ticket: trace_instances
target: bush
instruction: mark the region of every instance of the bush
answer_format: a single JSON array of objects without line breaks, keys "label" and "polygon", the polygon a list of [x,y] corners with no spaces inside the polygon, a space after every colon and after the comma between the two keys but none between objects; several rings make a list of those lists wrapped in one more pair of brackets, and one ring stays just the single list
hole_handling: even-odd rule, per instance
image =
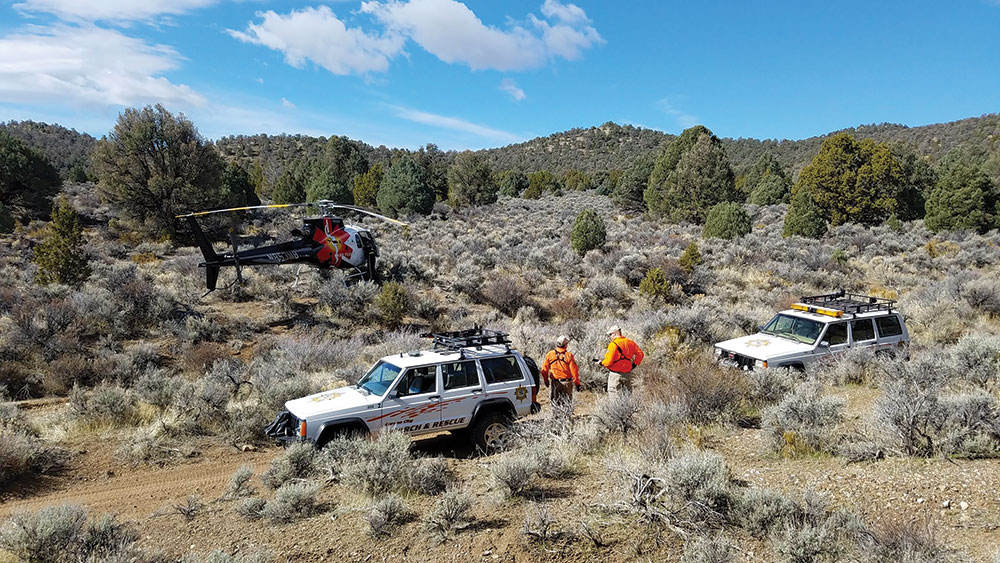
[{"label": "bush", "polygon": [[606,242],[607,236],[604,222],[598,214],[592,209],[588,208],[580,212],[575,221],[570,235],[571,245],[574,250],[581,256],[585,255],[590,250],[602,248]]},{"label": "bush", "polygon": [[735,511],[734,518],[735,522],[752,535],[759,538],[765,538],[775,531],[784,528],[794,517],[798,508],[795,502],[777,491],[767,489],[751,488],[744,492],[740,498]]},{"label": "bush", "polygon": [[234,473],[222,497],[224,499],[229,500],[251,496],[255,493],[255,489],[250,484],[253,477],[253,471],[251,467],[247,465],[243,465]]},{"label": "bush", "polygon": [[49,211],[49,197],[57,192],[62,182],[57,171],[42,154],[33,149],[25,142],[12,136],[5,131],[0,131],[0,233],[11,232],[16,221],[27,223],[28,218],[40,218]]},{"label": "bush", "polygon": [[874,548],[871,552],[871,561],[887,561],[933,563],[947,563],[959,560],[955,551],[951,549],[937,537],[934,530],[927,524],[912,520],[895,521],[891,520],[885,522],[874,531]]},{"label": "bush", "polygon": [[397,527],[409,520],[412,516],[402,499],[393,493],[364,508],[363,517],[369,528],[369,535],[376,537],[383,537],[391,535]]},{"label": "bush", "polygon": [[746,379],[733,376],[729,371],[707,360],[697,360],[682,363],[672,368],[665,381],[665,391],[668,397],[681,404],[690,420],[697,423],[730,422],[738,420],[742,414],[741,408],[748,395]]},{"label": "bush", "polygon": [[62,448],[50,446],[40,439],[31,434],[27,429],[5,423],[0,420],[0,485],[4,485],[24,479],[30,479],[40,475],[46,475],[56,472],[64,467],[69,458],[69,453]]},{"label": "bush", "polygon": [[283,454],[272,462],[268,470],[261,475],[261,481],[271,489],[277,489],[293,480],[310,478],[316,474],[318,467],[317,451],[309,442],[296,442],[286,448]]},{"label": "bush", "polygon": [[490,480],[494,489],[504,498],[525,496],[534,488],[534,478],[538,470],[538,463],[535,457],[527,454],[524,450],[513,450],[503,453],[490,467]]},{"label": "bush", "polygon": [[513,317],[517,311],[529,303],[529,297],[527,289],[516,277],[503,275],[493,277],[484,283],[480,290],[484,299],[504,314]]},{"label": "bush", "polygon": [[375,163],[367,172],[358,175],[353,178],[353,198],[356,205],[364,207],[375,207],[377,204],[377,196],[384,173],[384,169],[380,163]]},{"label": "bush", "polygon": [[656,267],[647,271],[646,274],[639,284],[639,293],[649,298],[655,302],[674,303],[679,302],[683,296],[683,291],[680,285],[670,281],[660,267]]},{"label": "bush", "polygon": [[262,517],[266,518],[276,523],[288,523],[300,519],[309,517],[318,512],[319,508],[317,497],[319,486],[315,484],[302,482],[294,482],[285,484],[278,488],[273,498],[267,501],[260,513]]},{"label": "bush", "polygon": [[557,177],[547,170],[541,170],[528,174],[528,187],[521,196],[527,199],[539,199],[543,193],[548,192],[558,194],[561,190],[561,186]]},{"label": "bush", "polygon": [[639,416],[641,405],[637,395],[629,392],[623,392],[602,396],[595,404],[593,415],[599,425],[608,432],[621,433],[623,437],[627,437],[628,433],[638,428]]},{"label": "bush", "polygon": [[788,203],[791,190],[787,180],[776,175],[769,175],[761,180],[750,192],[748,202],[754,205],[763,206],[775,205],[784,203]]},{"label": "bush", "polygon": [[498,188],[489,165],[479,154],[466,150],[456,156],[452,165],[448,168],[447,175],[449,198],[457,207],[483,205],[494,203],[497,199]]},{"label": "bush", "polygon": [[142,554],[135,545],[139,536],[131,526],[119,522],[112,516],[107,515],[88,523],[87,515],[82,507],[74,505],[62,505],[44,508],[35,513],[15,513],[0,530],[0,551],[7,551],[22,561],[42,563],[57,561],[135,561],[143,559]]},{"label": "bush", "polygon": [[790,203],[787,209],[783,225],[782,237],[797,236],[816,239],[821,238],[827,231],[827,222],[808,188],[797,186],[792,191]]},{"label": "bush", "polygon": [[[325,455],[327,460],[339,459],[332,471],[341,471],[343,481],[370,495],[381,494],[392,491],[409,491],[427,494],[438,494],[446,488],[449,477],[447,462],[442,458],[415,458],[410,455],[411,440],[407,435],[396,431],[384,431],[374,440],[354,440],[328,444],[324,450],[332,452]],[[339,454],[335,454],[339,450],[344,450]]]},{"label": "bush", "polygon": [[75,386],[70,397],[70,402],[73,414],[87,422],[99,422],[117,424],[128,423],[133,415],[136,404],[135,396],[128,390],[116,385],[106,382],[102,382],[88,393]]},{"label": "bush", "polygon": [[762,417],[762,429],[771,450],[778,452],[787,457],[796,457],[817,452],[829,452],[833,450],[837,436],[837,426],[843,422],[844,401],[840,399],[822,396],[820,386],[815,383],[803,383],[785,397],[779,404],[764,411]]},{"label": "bush", "polygon": [[735,560],[735,547],[729,542],[722,537],[710,538],[696,537],[688,540],[685,544],[681,559],[681,563],[728,563]]},{"label": "bush", "polygon": [[259,498],[248,498],[241,501],[236,507],[236,513],[246,520],[257,520],[262,517],[262,513],[266,505],[266,500]]},{"label": "bush", "polygon": [[403,286],[394,282],[386,282],[383,286],[375,301],[375,304],[381,318],[385,324],[391,328],[397,328],[410,310],[410,298],[409,294]]},{"label": "bush", "polygon": [[714,206],[709,210],[702,233],[702,237],[725,239],[729,240],[743,237],[752,231],[751,218],[745,209],[741,204],[732,202],[722,202]]},{"label": "bush", "polygon": [[469,525],[471,521],[469,514],[472,506],[472,500],[470,496],[459,490],[451,490],[444,493],[435,503],[423,521],[424,528],[438,544],[445,541]]},{"label": "bush", "polygon": [[990,390],[996,388],[1000,373],[1000,338],[994,335],[972,334],[962,335],[957,344],[950,351],[951,364],[955,372],[956,379],[963,379],[981,389]]}]

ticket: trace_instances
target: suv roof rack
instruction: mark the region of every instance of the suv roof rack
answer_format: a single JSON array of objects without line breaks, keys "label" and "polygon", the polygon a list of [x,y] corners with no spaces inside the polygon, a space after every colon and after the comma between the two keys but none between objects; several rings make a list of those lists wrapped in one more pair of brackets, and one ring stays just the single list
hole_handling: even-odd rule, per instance
[{"label": "suv roof rack", "polygon": [[480,349],[484,346],[491,345],[504,345],[508,352],[511,347],[508,333],[477,327],[471,329],[443,332],[434,332],[421,334],[422,337],[433,338],[434,349],[459,352],[466,348],[473,348]]},{"label": "suv roof rack", "polygon": [[842,289],[834,293],[812,296],[805,296],[801,298],[800,302],[792,306],[793,309],[802,310],[815,313],[830,314],[819,309],[855,315],[862,313],[881,311],[891,312],[896,300],[893,300],[860,294],[849,293]]}]

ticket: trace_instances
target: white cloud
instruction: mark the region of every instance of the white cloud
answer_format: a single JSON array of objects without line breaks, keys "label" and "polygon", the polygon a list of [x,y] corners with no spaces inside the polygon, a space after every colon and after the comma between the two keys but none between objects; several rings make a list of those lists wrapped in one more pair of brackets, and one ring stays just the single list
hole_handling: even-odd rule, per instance
[{"label": "white cloud", "polygon": [[370,34],[359,28],[348,28],[326,5],[315,8],[306,8],[283,15],[270,11],[257,13],[263,20],[259,23],[250,23],[245,31],[228,30],[231,36],[245,42],[264,46],[284,53],[286,63],[301,69],[307,60],[311,60],[334,74],[342,75],[355,73],[382,72],[388,69],[390,58],[402,51],[403,39],[392,35],[381,36]]},{"label": "white cloud", "polygon": [[400,118],[410,121],[436,127],[470,134],[480,137],[503,142],[515,142],[523,140],[515,134],[481,125],[458,118],[436,114],[399,106],[390,106]]},{"label": "white cloud", "polygon": [[675,107],[668,98],[664,98],[656,102],[656,106],[664,113],[674,118],[676,125],[682,129],[686,129],[699,123],[699,119],[695,116],[689,114]]},{"label": "white cloud", "polygon": [[294,103],[283,97],[282,96],[281,100],[282,106],[288,109],[295,109],[296,107]]},{"label": "white cloud", "polygon": [[187,85],[174,83],[161,75],[178,67],[181,57],[169,46],[149,44],[140,39],[125,36],[117,31],[90,26],[75,27],[62,25],[48,27],[31,26],[0,39],[0,101],[33,103],[45,101],[65,102],[98,107],[138,105],[160,102],[171,104],[202,105],[206,99]]},{"label": "white cloud", "polygon": [[514,100],[519,101],[524,100],[526,96],[523,90],[517,86],[514,80],[510,78],[505,78],[500,81],[499,89],[509,94]]},{"label": "white cloud", "polygon": [[14,5],[15,8],[23,12],[40,12],[49,13],[67,21],[106,21],[121,22],[143,20],[149,20],[161,15],[177,15],[217,3],[220,0],[49,0],[25,0]]},{"label": "white cloud", "polygon": [[326,6],[292,11],[286,14],[279,14],[271,10],[258,13],[259,22],[250,22],[244,31],[229,30],[230,35],[244,42],[260,45],[282,52],[290,65],[301,68],[309,60],[338,75],[386,72],[392,58],[403,53],[405,42],[410,39],[445,63],[464,64],[475,70],[488,69],[507,71],[540,67],[553,58],[578,59],[587,48],[604,42],[582,9],[573,4],[563,4],[555,0],[546,0],[542,7],[543,19],[530,14],[524,25],[509,20],[506,30],[486,25],[463,3],[455,0],[362,1],[360,12],[371,16],[382,30],[366,30],[360,27],[349,27]]},{"label": "white cloud", "polygon": [[545,0],[541,8],[542,14],[547,18],[559,20],[567,24],[572,25],[590,23],[590,19],[586,16],[585,11],[574,4],[562,4],[556,0]]},{"label": "white cloud", "polygon": [[261,77],[257,77],[255,81],[259,84],[263,84],[264,83],[264,79]]},{"label": "white cloud", "polygon": [[582,49],[604,41],[590,25],[583,10],[572,4],[564,5],[555,0],[546,0],[542,7],[543,16],[561,22],[553,25],[532,15],[528,19],[537,30],[530,30],[514,23],[506,31],[486,25],[463,3],[456,0],[411,0],[404,2],[390,0],[384,3],[376,1],[362,2],[361,11],[373,15],[392,31],[408,37],[446,63],[464,63],[474,70],[487,69],[506,71],[539,67],[552,57],[578,58]]}]

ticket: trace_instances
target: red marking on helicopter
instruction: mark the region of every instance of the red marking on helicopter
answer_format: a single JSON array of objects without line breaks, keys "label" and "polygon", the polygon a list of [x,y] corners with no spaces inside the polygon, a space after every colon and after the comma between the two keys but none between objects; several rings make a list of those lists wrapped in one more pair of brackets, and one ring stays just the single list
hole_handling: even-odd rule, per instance
[{"label": "red marking on helicopter", "polygon": [[321,263],[328,262],[334,266],[339,266],[343,259],[349,259],[353,253],[353,249],[345,243],[351,237],[346,231],[335,225],[330,218],[324,218],[322,231],[318,229],[314,232],[313,240],[325,246],[317,253],[317,257]]}]

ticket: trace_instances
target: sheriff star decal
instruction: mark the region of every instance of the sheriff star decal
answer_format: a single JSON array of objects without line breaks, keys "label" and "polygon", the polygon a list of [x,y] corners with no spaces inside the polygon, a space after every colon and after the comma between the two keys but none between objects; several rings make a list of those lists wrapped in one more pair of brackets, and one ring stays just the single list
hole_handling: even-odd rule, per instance
[{"label": "sheriff star decal", "polygon": [[527,396],[527,392],[526,387],[520,386],[515,389],[515,396],[518,401],[524,401]]},{"label": "sheriff star decal", "polygon": [[768,346],[770,343],[770,341],[766,339],[754,339],[746,341],[745,345],[749,347],[757,347]]}]

